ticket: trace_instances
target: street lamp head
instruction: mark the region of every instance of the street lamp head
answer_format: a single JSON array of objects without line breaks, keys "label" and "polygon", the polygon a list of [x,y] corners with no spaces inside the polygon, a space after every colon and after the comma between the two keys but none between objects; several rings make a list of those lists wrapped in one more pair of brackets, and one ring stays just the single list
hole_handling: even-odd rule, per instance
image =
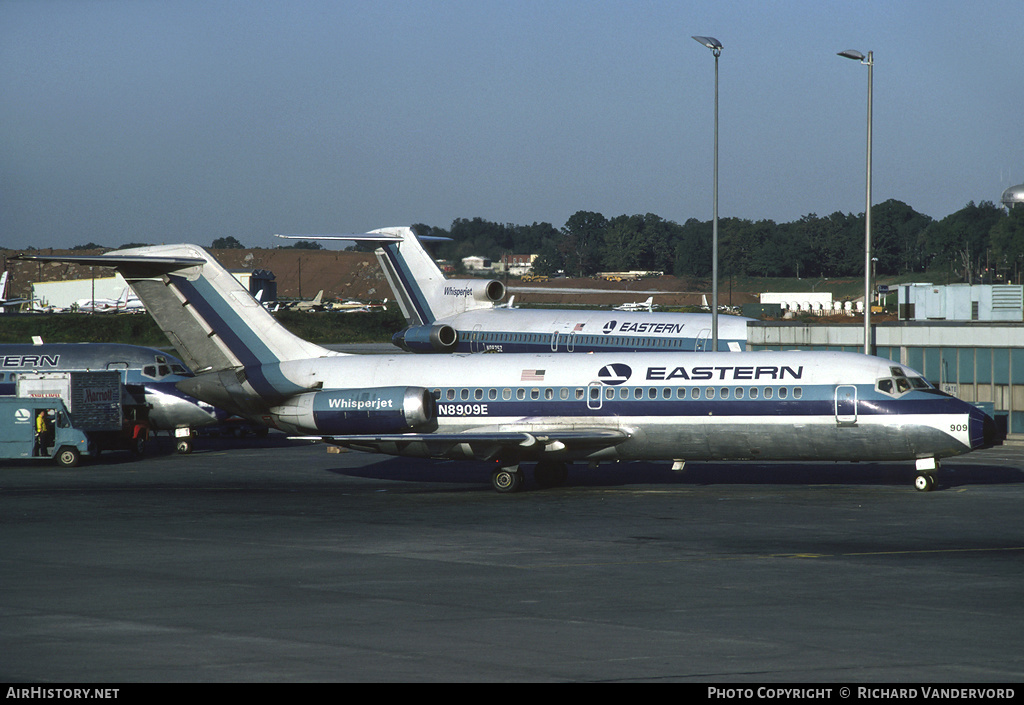
[{"label": "street lamp head", "polygon": [[836,55],[859,61],[862,61],[866,58],[864,54],[858,51],[854,50],[844,50]]},{"label": "street lamp head", "polygon": [[716,39],[712,37],[698,36],[693,36],[692,38],[701,44],[712,50],[712,51],[716,57],[720,55],[723,45]]}]

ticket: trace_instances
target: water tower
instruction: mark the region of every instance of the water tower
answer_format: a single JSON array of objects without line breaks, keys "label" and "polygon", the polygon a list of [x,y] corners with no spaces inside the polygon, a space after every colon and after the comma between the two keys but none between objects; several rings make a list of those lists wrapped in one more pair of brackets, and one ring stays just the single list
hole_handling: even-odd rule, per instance
[{"label": "water tower", "polygon": [[1002,205],[1009,210],[1019,205],[1024,205],[1024,184],[1020,184],[1006,189],[1003,193],[1001,199]]}]

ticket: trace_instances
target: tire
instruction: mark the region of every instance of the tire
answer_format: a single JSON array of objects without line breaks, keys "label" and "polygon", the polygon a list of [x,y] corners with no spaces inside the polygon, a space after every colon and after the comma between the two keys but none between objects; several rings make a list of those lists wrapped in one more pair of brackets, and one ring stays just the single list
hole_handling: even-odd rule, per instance
[{"label": "tire", "polygon": [[55,458],[58,465],[62,467],[76,467],[80,461],[80,456],[79,451],[71,447],[62,447]]},{"label": "tire", "polygon": [[523,483],[520,472],[503,469],[497,469],[492,475],[492,484],[495,490],[501,493],[513,493],[519,491]]}]

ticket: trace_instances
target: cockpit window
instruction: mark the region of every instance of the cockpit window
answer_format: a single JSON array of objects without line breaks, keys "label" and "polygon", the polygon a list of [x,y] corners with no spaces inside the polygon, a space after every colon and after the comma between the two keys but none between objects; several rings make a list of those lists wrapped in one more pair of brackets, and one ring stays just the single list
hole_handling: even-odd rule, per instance
[{"label": "cockpit window", "polygon": [[908,377],[901,375],[890,378],[883,378],[876,381],[876,390],[892,396],[900,396],[909,391],[916,389],[932,389],[931,385],[925,380],[918,376]]}]

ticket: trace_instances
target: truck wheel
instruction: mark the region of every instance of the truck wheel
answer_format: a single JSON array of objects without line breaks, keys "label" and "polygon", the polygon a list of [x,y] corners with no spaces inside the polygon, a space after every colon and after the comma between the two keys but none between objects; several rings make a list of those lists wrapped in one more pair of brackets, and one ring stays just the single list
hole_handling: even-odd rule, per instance
[{"label": "truck wheel", "polygon": [[75,467],[79,464],[80,456],[79,452],[75,449],[70,447],[63,447],[56,456],[56,460],[59,465],[63,467]]}]

